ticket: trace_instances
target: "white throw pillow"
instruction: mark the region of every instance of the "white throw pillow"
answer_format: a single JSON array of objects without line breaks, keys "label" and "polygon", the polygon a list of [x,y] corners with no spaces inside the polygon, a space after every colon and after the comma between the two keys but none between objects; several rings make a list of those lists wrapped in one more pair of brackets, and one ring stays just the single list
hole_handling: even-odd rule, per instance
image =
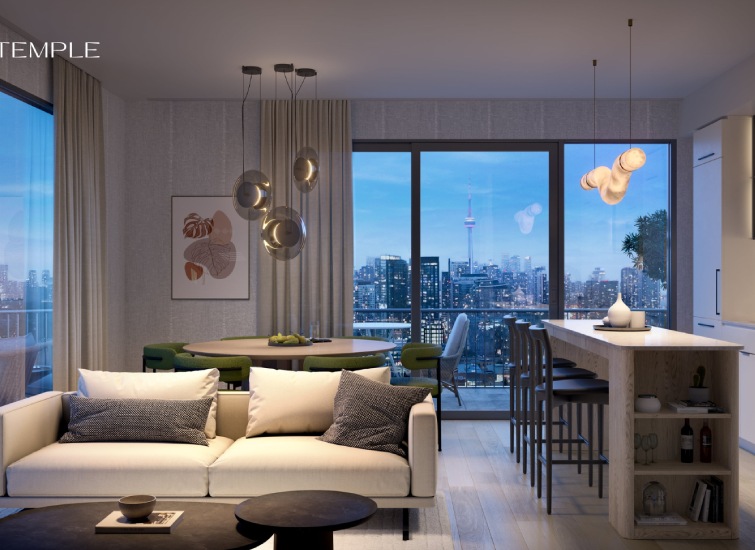
[{"label": "white throw pillow", "polygon": [[[246,436],[250,437],[266,433],[270,434],[289,433],[323,433],[333,424],[333,414],[334,400],[341,377],[341,372],[284,371],[258,367],[252,367],[250,373],[250,391],[249,414]],[[385,367],[358,370],[354,372],[371,380],[388,384],[390,380],[390,367]]]},{"label": "white throw pillow", "polygon": [[96,398],[129,399],[193,400],[212,396],[213,401],[205,428],[206,436],[213,439],[216,435],[216,420],[219,373],[218,369],[210,369],[185,372],[143,373],[92,371],[79,368],[78,395],[86,397]]}]

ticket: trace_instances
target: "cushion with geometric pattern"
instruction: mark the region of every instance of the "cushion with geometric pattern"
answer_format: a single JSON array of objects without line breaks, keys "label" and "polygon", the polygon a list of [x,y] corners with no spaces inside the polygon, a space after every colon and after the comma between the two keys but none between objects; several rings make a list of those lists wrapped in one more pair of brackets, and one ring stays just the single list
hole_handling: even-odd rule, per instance
[{"label": "cushion with geometric pattern", "polygon": [[59,443],[88,442],[114,442],[118,441],[147,442],[167,442],[188,443],[208,446],[204,429],[213,399],[209,397],[193,400],[125,399],[90,398],[70,395],[70,419],[67,432],[60,438]]},{"label": "cushion with geometric pattern", "polygon": [[319,439],[334,444],[370,450],[390,452],[403,457],[407,456],[404,443],[406,439],[409,413],[412,406],[423,401],[430,393],[429,388],[407,387],[400,387],[373,381],[349,371],[343,371],[334,402],[334,422]]}]

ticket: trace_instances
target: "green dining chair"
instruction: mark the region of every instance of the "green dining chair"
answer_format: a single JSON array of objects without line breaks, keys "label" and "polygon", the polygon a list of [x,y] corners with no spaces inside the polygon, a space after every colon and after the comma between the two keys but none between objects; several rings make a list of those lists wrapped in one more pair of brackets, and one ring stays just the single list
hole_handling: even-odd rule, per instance
[{"label": "green dining chair", "polygon": [[330,372],[344,370],[356,370],[379,367],[385,365],[385,358],[383,354],[374,354],[376,355],[338,357],[340,356],[309,356],[304,359],[303,366],[303,370],[308,371],[326,371]]},{"label": "green dining chair", "polygon": [[174,342],[170,343],[166,343],[148,344],[143,347],[142,366],[142,371],[146,372],[149,367],[154,373],[158,370],[163,371],[173,370],[173,364],[176,354],[183,352],[183,347],[188,344],[185,342]]},{"label": "green dining chair", "polygon": [[[441,451],[441,414],[442,410],[441,397],[443,387],[441,377],[441,359],[443,350],[441,346],[427,343],[408,343],[403,346],[401,353],[401,362],[403,367],[411,371],[420,371],[420,376],[391,377],[391,385],[419,387],[430,389],[431,396],[436,399],[436,404],[438,436],[438,450]],[[434,374],[426,376],[421,374],[425,369]]]},{"label": "green dining chair", "polygon": [[188,353],[180,353],[175,356],[174,363],[174,368],[176,372],[182,372],[196,370],[212,369],[214,368],[219,370],[220,374],[219,381],[227,384],[229,388],[238,389],[248,389],[248,384],[250,369],[252,365],[251,358],[244,356],[193,356]]}]

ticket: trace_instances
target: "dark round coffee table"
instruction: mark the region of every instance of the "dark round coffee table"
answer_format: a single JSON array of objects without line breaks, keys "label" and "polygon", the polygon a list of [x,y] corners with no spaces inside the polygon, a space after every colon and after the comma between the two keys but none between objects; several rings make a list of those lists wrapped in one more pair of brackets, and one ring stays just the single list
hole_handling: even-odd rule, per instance
[{"label": "dark round coffee table", "polygon": [[270,529],[275,535],[275,550],[298,550],[304,548],[315,550],[333,550],[333,531],[349,528],[363,523],[377,511],[377,503],[366,497],[350,493],[334,491],[289,491],[269,494],[251,498],[237,505],[235,514],[240,523],[248,525],[252,529]]},{"label": "dark round coffee table", "polygon": [[258,530],[251,532],[234,518],[234,504],[165,501],[158,499],[157,510],[184,510],[183,520],[168,534],[102,534],[95,534],[95,525],[118,507],[115,499],[111,502],[81,503],[52,506],[26,510],[0,520],[0,547],[4,550],[37,550],[50,549],[61,550],[72,549],[143,550],[153,548],[182,550],[193,549],[245,549],[257,547],[270,538],[273,532]]}]

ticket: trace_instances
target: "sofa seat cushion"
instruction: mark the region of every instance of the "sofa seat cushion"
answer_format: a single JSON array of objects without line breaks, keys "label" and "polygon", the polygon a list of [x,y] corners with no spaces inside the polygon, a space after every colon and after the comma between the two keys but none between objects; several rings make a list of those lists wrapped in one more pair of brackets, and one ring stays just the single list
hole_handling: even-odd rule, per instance
[{"label": "sofa seat cushion", "polygon": [[202,497],[208,494],[208,467],[233,443],[231,439],[220,436],[208,441],[208,446],[176,443],[132,442],[53,443],[11,464],[7,470],[8,495],[13,497],[32,496],[118,497],[131,494],[150,494],[160,497]]},{"label": "sofa seat cushion", "polygon": [[278,435],[257,437],[237,440],[210,468],[210,495],[214,497],[248,497],[275,492],[295,490],[335,490],[355,493],[371,497],[404,497],[410,494],[410,468],[406,459],[390,453],[334,445],[318,440],[317,436],[299,435]]}]

